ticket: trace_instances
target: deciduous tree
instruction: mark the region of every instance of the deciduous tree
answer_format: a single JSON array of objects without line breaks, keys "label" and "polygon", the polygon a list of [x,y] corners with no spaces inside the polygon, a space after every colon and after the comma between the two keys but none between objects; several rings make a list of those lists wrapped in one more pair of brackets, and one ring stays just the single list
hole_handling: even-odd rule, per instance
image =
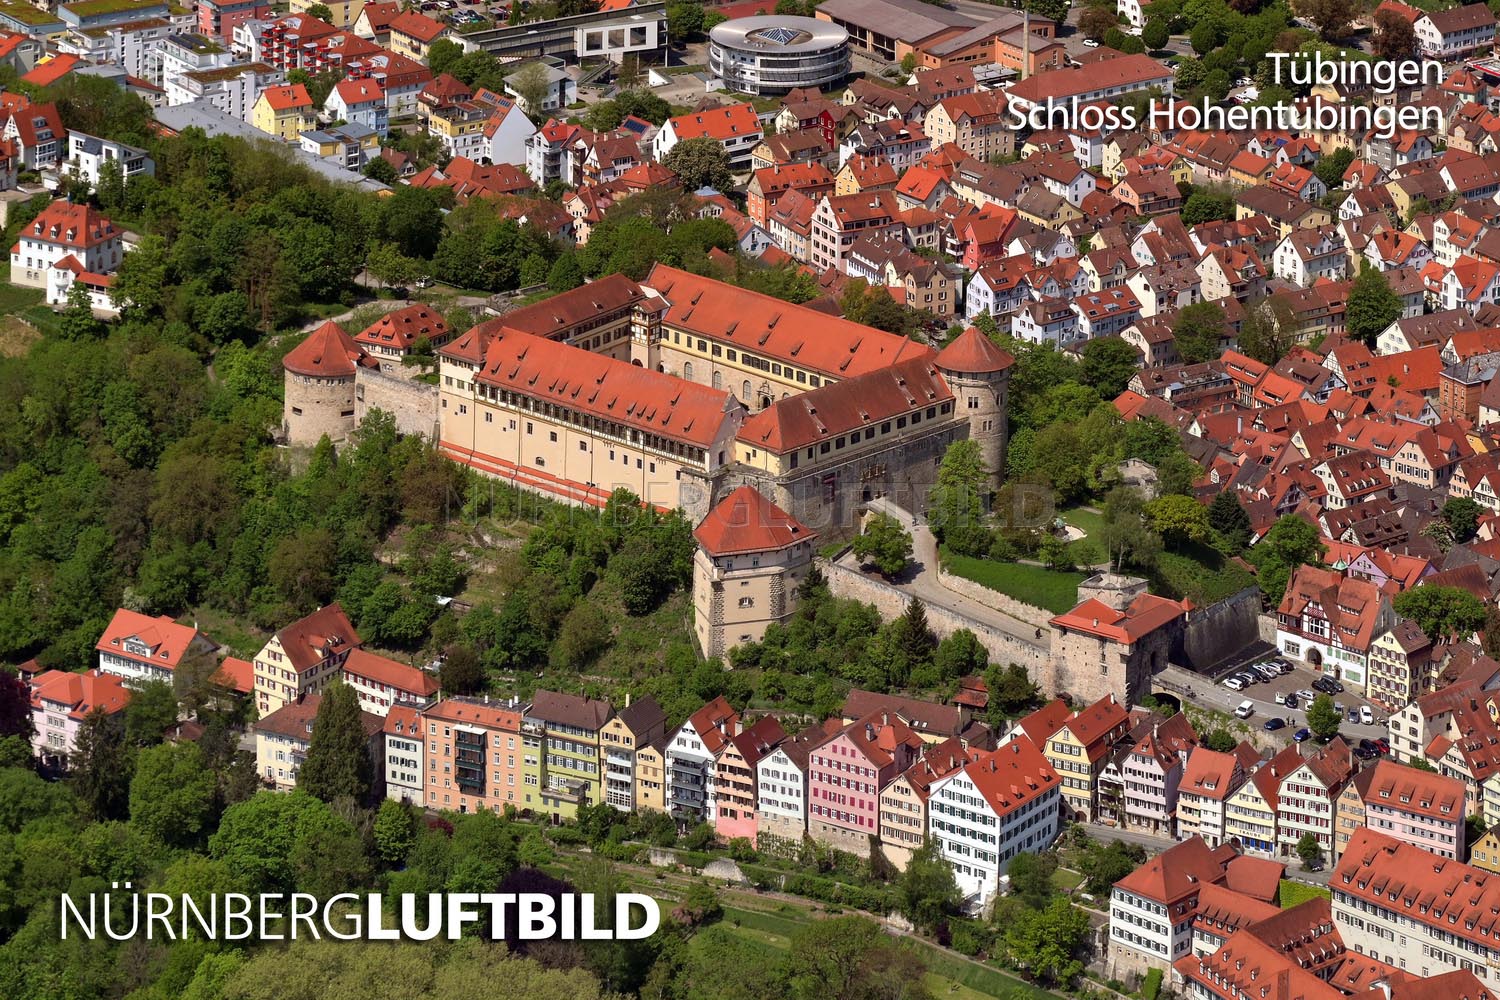
[{"label": "deciduous tree", "polygon": [[164,844],[181,847],[193,846],[209,826],[212,819],[216,782],[213,774],[206,769],[200,747],[192,742],[162,744],[144,749],[139,753],[130,786],[131,823],[147,835]]},{"label": "deciduous tree", "polygon": [[896,518],[886,514],[877,514],[868,521],[864,532],[855,538],[852,544],[852,551],[860,560],[873,564],[880,573],[888,578],[896,576],[906,568],[913,551],[912,538]]},{"label": "deciduous tree", "polygon": [[1402,310],[1400,299],[1396,296],[1384,274],[1366,262],[1354,282],[1348,294],[1346,310],[1346,327],[1351,337],[1372,347],[1379,334],[1399,318]]},{"label": "deciduous tree", "polygon": [[1331,697],[1325,693],[1321,693],[1316,696],[1306,712],[1308,727],[1321,741],[1329,741],[1338,734],[1342,719]]}]

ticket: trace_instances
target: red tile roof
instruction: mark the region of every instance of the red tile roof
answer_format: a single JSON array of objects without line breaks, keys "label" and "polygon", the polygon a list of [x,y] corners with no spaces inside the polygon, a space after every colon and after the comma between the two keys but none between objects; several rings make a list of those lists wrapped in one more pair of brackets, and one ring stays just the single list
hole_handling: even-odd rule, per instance
[{"label": "red tile roof", "polygon": [[440,346],[451,333],[445,320],[434,307],[419,302],[401,309],[388,313],[353,337],[355,343],[398,348],[404,351],[412,348],[420,338],[424,338],[435,347]]},{"label": "red tile roof", "polygon": [[286,626],[276,633],[285,656],[298,673],[302,673],[322,663],[329,656],[362,644],[362,640],[337,602],[324,607]]},{"label": "red tile roof", "polygon": [[663,128],[670,127],[679,141],[705,137],[723,141],[746,135],[760,135],[762,131],[758,116],[752,105],[740,103],[690,113],[670,118]]},{"label": "red tile roof", "polygon": [[304,85],[300,84],[269,86],[261,94],[273,111],[284,111],[311,107],[312,101]]},{"label": "red tile roof", "polygon": [[283,367],[296,374],[311,377],[352,377],[358,366],[371,367],[377,363],[336,323],[330,320],[321,325],[300,344],[285,355],[282,361]]},{"label": "red tile roof", "polygon": [[49,670],[32,678],[32,705],[39,708],[44,702],[64,706],[71,718],[81,720],[97,707],[107,714],[113,714],[124,708],[132,694],[119,677],[97,671],[82,674]]},{"label": "red tile roof", "polygon": [[814,539],[818,536],[752,487],[747,485],[736,489],[715,506],[694,531],[699,544],[712,555],[720,556],[776,550]]},{"label": "red tile roof", "polygon": [[976,328],[971,326],[940,351],[935,360],[936,366],[941,370],[965,374],[988,374],[1008,369],[1015,363],[1015,359]]},{"label": "red tile roof", "polygon": [[[169,670],[175,670],[193,643],[201,634],[193,627],[179,624],[167,616],[154,617],[119,608],[96,644],[96,650],[130,658],[145,659],[154,665]],[[132,638],[148,648],[144,657],[127,651],[126,642]]]},{"label": "red tile roof", "polygon": [[829,442],[846,433],[873,426],[922,409],[951,402],[954,396],[930,358],[916,357],[870,373],[782,399],[747,419],[740,429],[736,440],[778,455],[822,442]]},{"label": "red tile roof", "polygon": [[86,205],[57,200],[48,205],[31,223],[19,232],[20,237],[78,249],[88,249],[105,242],[119,238],[120,234],[107,217]]},{"label": "red tile roof", "polygon": [[341,669],[345,675],[359,677],[378,684],[385,684],[401,692],[409,693],[425,699],[437,694],[439,690],[438,680],[426,671],[362,649],[351,650]]},{"label": "red tile roof", "polygon": [[389,22],[389,31],[400,34],[424,43],[430,43],[450,31],[450,26],[411,10],[407,10],[398,15]]},{"label": "red tile roof", "polygon": [[1149,634],[1179,618],[1186,610],[1179,602],[1149,594],[1141,594],[1122,612],[1094,598],[1083,602],[1066,614],[1056,616],[1050,621],[1054,627],[1086,633],[1119,642],[1132,644]]},{"label": "red tile roof", "polygon": [[1021,736],[992,751],[983,754],[975,761],[964,768],[963,772],[975,785],[995,815],[1002,818],[1020,809],[1060,785],[1056,772],[1034,743]]},{"label": "red tile roof", "polygon": [[250,661],[234,657],[225,657],[214,680],[242,694],[250,694],[253,690],[253,665]]}]

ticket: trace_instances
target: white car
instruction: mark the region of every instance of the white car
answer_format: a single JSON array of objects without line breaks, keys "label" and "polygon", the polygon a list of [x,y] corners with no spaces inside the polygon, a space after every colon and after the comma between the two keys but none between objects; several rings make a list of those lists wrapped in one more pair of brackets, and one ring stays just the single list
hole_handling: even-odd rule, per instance
[{"label": "white car", "polygon": [[1273,697],[1274,703],[1278,705],[1284,705],[1286,701],[1286,694],[1280,692],[1276,692]]},{"label": "white car", "polygon": [[1249,700],[1243,700],[1240,704],[1234,711],[1233,715],[1242,720],[1248,719],[1254,714],[1255,710],[1253,703]]},{"label": "white car", "polygon": [[1359,711],[1361,723],[1365,725],[1373,725],[1375,720],[1371,707],[1368,705],[1361,705]]},{"label": "white car", "polygon": [[1238,676],[1232,676],[1223,681],[1224,686],[1236,692],[1244,690],[1245,686],[1244,682]]},{"label": "white car", "polygon": [[1085,39],[1083,43],[1085,47],[1095,48],[1100,46],[1100,42],[1093,39]]}]

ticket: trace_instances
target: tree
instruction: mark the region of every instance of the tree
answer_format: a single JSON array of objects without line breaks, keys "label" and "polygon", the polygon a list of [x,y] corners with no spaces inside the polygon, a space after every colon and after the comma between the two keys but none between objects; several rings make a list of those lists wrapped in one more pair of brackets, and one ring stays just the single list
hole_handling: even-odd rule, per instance
[{"label": "tree", "polygon": [[191,742],[162,744],[144,749],[138,754],[134,775],[130,783],[130,803],[131,823],[153,839],[171,846],[185,847],[193,845],[211,822],[216,786],[215,776],[206,768],[200,746]]},{"label": "tree", "polygon": [[424,275],[426,266],[420,261],[405,255],[392,243],[380,242],[371,247],[367,253],[365,264],[365,271],[386,287],[395,286],[406,286]]},{"label": "tree", "polygon": [[896,518],[886,514],[877,514],[866,523],[865,531],[853,540],[852,552],[862,561],[870,563],[886,578],[894,577],[905,569],[913,552],[913,540]]},{"label": "tree", "polygon": [[[1314,173],[1326,186],[1331,192],[1343,186],[1343,177],[1354,157],[1354,151],[1347,147],[1341,147],[1320,157],[1314,167]],[[1405,20],[1397,16],[1397,20],[1406,25]]]},{"label": "tree", "polygon": [[1311,21],[1324,38],[1336,37],[1344,33],[1361,8],[1357,0],[1298,0],[1291,6],[1297,16]]},{"label": "tree", "polygon": [[462,44],[450,38],[441,38],[431,44],[428,49],[427,63],[434,76],[451,72],[454,64],[465,55]]},{"label": "tree", "polygon": [[1441,517],[1448,524],[1455,542],[1461,544],[1468,542],[1477,534],[1478,522],[1485,510],[1475,501],[1466,497],[1457,497],[1447,500],[1441,511]]},{"label": "tree", "polygon": [[1304,868],[1311,869],[1322,859],[1323,851],[1316,835],[1310,832],[1303,835],[1299,840],[1296,846],[1296,851],[1303,864]]},{"label": "tree", "polygon": [[333,15],[330,8],[326,4],[320,3],[314,3],[306,8],[307,15],[327,23],[332,24]]},{"label": "tree", "polygon": [[162,742],[167,729],[179,720],[179,708],[173,684],[163,681],[150,681],[141,685],[132,695],[124,711],[125,730],[128,741],[132,746],[150,746]]},{"label": "tree", "polygon": [[1249,560],[1257,567],[1260,586],[1271,606],[1279,605],[1292,573],[1298,566],[1318,563],[1327,547],[1321,541],[1318,529],[1307,521],[1294,515],[1286,515],[1277,520],[1249,553]]},{"label": "tree", "polygon": [[336,592],[336,581],[328,554],[337,550],[333,535],[326,528],[312,527],[303,529],[278,543],[271,552],[267,565],[267,580],[297,613],[308,612],[326,604]]},{"label": "tree", "polygon": [[16,674],[0,668],[0,739],[18,735],[28,741],[35,735],[29,688]]},{"label": "tree", "polygon": [[985,679],[988,696],[988,720],[992,729],[999,733],[1011,717],[1032,706],[1039,696],[1039,688],[1023,667],[1011,662],[1002,669],[998,664],[991,664],[986,668]]},{"label": "tree", "polygon": [[1205,736],[1203,742],[1204,747],[1213,751],[1221,753],[1230,753],[1236,748],[1237,742],[1232,734],[1223,728],[1216,728],[1209,731]]},{"label": "tree", "polygon": [[1094,843],[1090,845],[1079,863],[1080,871],[1085,877],[1084,890],[1094,895],[1107,894],[1116,882],[1128,875],[1146,860],[1145,848],[1117,840],[1109,844]]},{"label": "tree", "polygon": [[125,738],[124,721],[120,713],[109,715],[96,706],[83,720],[75,738],[75,748],[69,759],[70,781],[86,813],[96,821],[123,818],[128,807],[130,781],[134,762]]},{"label": "tree", "polygon": [[546,65],[540,62],[531,62],[511,73],[506,79],[507,86],[518,98],[523,108],[528,114],[535,115],[540,114],[550,95],[552,89]]},{"label": "tree", "polygon": [[1319,693],[1307,709],[1306,714],[1309,729],[1322,741],[1326,742],[1337,736],[1342,719],[1331,697],[1325,693]]},{"label": "tree", "polygon": [[1238,339],[1241,352],[1265,364],[1272,365],[1280,361],[1299,341],[1299,332],[1295,313],[1282,296],[1268,296],[1256,302],[1250,303],[1246,308]]},{"label": "tree", "polygon": [[1140,351],[1122,339],[1117,337],[1101,337],[1087,341],[1082,350],[1082,362],[1080,376],[1084,384],[1094,388],[1102,399],[1111,400],[1124,391],[1129,381],[1139,368],[1141,361]]},{"label": "tree", "polygon": [[1032,909],[1043,909],[1058,892],[1051,879],[1059,866],[1057,855],[1049,851],[1040,853],[1023,851],[1011,858],[1006,871],[1009,877],[1010,893]]},{"label": "tree", "polygon": [[394,185],[399,179],[399,175],[395,166],[383,156],[377,155],[371,157],[362,169],[362,173],[366,177],[388,185]]},{"label": "tree", "polygon": [[1395,10],[1377,10],[1374,16],[1374,29],[1371,40],[1373,53],[1377,59],[1396,61],[1409,58],[1416,50],[1417,40],[1413,24]]},{"label": "tree", "polygon": [[734,183],[727,152],[717,140],[707,137],[682,140],[676,143],[663,159],[663,165],[678,175],[685,190],[694,191],[707,187],[721,192],[730,190]]},{"label": "tree", "polygon": [[1161,545],[1160,537],[1151,530],[1146,521],[1144,499],[1139,491],[1130,487],[1120,487],[1113,490],[1106,496],[1103,511],[1104,524],[1100,532],[1100,539],[1113,568],[1119,570],[1128,565],[1147,567],[1153,563]]},{"label": "tree", "polygon": [[987,650],[973,633],[966,629],[961,629],[938,642],[933,658],[938,680],[945,683],[976,674],[983,674],[988,666],[989,658]]},{"label": "tree", "polygon": [[1350,336],[1372,347],[1378,335],[1399,318],[1402,311],[1401,303],[1383,273],[1365,261],[1348,294],[1346,309],[1346,326]]},{"label": "tree", "polygon": [[1220,42],[1220,36],[1217,24],[1211,20],[1203,20],[1194,26],[1190,35],[1190,42],[1193,48],[1200,56],[1205,55],[1216,48]]},{"label": "tree", "polygon": [[[902,946],[871,920],[856,916],[839,916],[813,922],[793,935],[785,963],[787,1000],[933,1000],[922,983],[926,965],[914,950]],[[704,997],[719,996],[722,991],[714,988],[700,995]]]},{"label": "tree", "polygon": [[1173,335],[1179,355],[1185,363],[1200,363],[1218,358],[1221,354],[1221,341],[1227,321],[1222,308],[1213,302],[1203,301],[1187,306],[1180,311],[1173,326]]},{"label": "tree", "polygon": [[338,680],[323,691],[314,720],[306,758],[297,776],[298,788],[325,802],[347,797],[357,802],[367,801],[372,785],[372,769],[363,717],[353,688]]},{"label": "tree", "polygon": [[1180,546],[1192,542],[1199,543],[1207,541],[1211,532],[1208,513],[1204,506],[1190,496],[1170,494],[1156,498],[1145,505],[1145,513],[1148,524],[1167,541]]},{"label": "tree", "polygon": [[1486,603],[1462,588],[1447,586],[1427,586],[1419,585],[1396,595],[1392,602],[1393,609],[1398,616],[1412,620],[1433,641],[1452,636],[1464,639],[1483,628],[1486,622]]},{"label": "tree", "polygon": [[1225,489],[1216,494],[1207,511],[1209,525],[1228,546],[1236,552],[1241,551],[1248,542],[1252,527],[1249,517],[1238,497],[1238,490]]},{"label": "tree", "polygon": [[955,530],[982,525],[990,499],[992,471],[985,468],[979,443],[971,439],[961,439],[950,444],[946,450],[937,474],[937,481],[929,495],[928,519],[934,534],[942,541]]},{"label": "tree", "polygon": [[390,798],[383,800],[377,813],[373,829],[373,835],[376,848],[382,860],[394,867],[403,865],[416,842],[418,815],[408,804]]},{"label": "tree", "polygon": [[1104,7],[1094,6],[1088,8],[1079,16],[1078,29],[1086,38],[1096,41],[1103,42],[1106,34],[1112,30],[1116,30],[1118,22],[1116,13]]},{"label": "tree", "polygon": [[1167,24],[1161,20],[1151,19],[1146,22],[1141,35],[1142,40],[1147,48],[1153,50],[1163,49],[1169,42],[1170,36]]},{"label": "tree", "polygon": [[1058,896],[1043,910],[1024,910],[1006,931],[1005,940],[1012,959],[1044,983],[1066,987],[1083,972],[1083,964],[1079,956],[1088,938],[1090,929],[1087,914],[1073,905],[1064,897]]},{"label": "tree", "polygon": [[958,912],[962,897],[957,886],[952,865],[942,856],[934,839],[928,838],[911,856],[900,882],[900,910],[917,928],[932,933],[945,924],[949,917]]},{"label": "tree", "polygon": [[67,307],[62,311],[59,331],[62,337],[71,341],[88,341],[100,339],[106,330],[105,324],[94,316],[92,304],[92,297],[87,285],[82,280],[75,280],[70,284],[67,296]]},{"label": "tree", "polygon": [[483,688],[485,674],[478,655],[473,646],[466,643],[458,643],[447,647],[440,669],[440,681],[442,689],[449,694],[471,694]]},{"label": "tree", "polygon": [[1206,222],[1233,219],[1235,212],[1235,202],[1231,195],[1209,190],[1195,190],[1185,201],[1181,214],[1183,223],[1191,226]]},{"label": "tree", "polygon": [[702,4],[692,0],[670,3],[666,9],[669,36],[679,44],[705,31],[705,12]]}]

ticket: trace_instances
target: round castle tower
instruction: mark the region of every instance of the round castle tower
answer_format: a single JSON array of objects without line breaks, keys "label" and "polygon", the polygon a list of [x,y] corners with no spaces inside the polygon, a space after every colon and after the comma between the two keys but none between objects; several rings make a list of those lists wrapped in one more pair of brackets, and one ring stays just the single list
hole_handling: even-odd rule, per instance
[{"label": "round castle tower", "polygon": [[956,411],[969,419],[969,437],[979,443],[985,465],[997,483],[1003,475],[1007,438],[1006,418],[1009,374],[1015,359],[975,327],[969,327],[938,353],[934,362],[954,393]]},{"label": "round castle tower", "polygon": [[336,323],[327,321],[284,357],[284,432],[289,443],[296,445],[314,445],[326,434],[333,442],[347,438],[356,427],[357,372],[360,366],[373,366],[377,363]]}]

